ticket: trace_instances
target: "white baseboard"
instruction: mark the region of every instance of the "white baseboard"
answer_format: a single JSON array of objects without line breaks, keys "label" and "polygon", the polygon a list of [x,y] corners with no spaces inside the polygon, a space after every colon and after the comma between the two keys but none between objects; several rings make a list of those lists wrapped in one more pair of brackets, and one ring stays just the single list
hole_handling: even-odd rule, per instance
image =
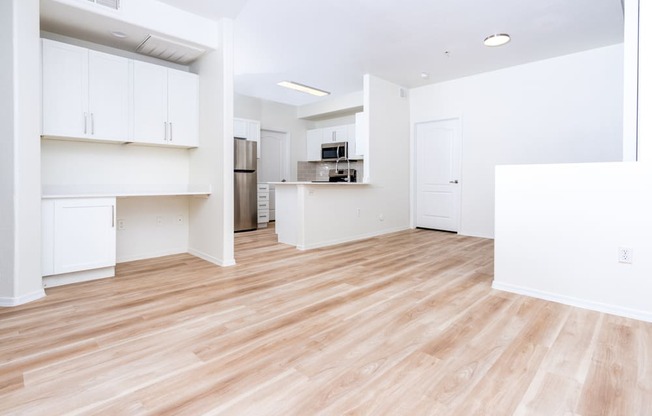
[{"label": "white baseboard", "polygon": [[581,308],[639,320],[647,322],[652,322],[652,312],[648,311],[642,311],[614,305],[601,303],[569,296],[558,294],[527,288],[515,285],[498,282],[494,280],[491,286],[495,289],[527,296]]},{"label": "white baseboard", "polygon": [[43,277],[43,287],[48,288],[70,284],[83,282],[100,279],[115,277],[115,267],[106,267],[104,268],[94,269],[48,276]]},{"label": "white baseboard", "polygon": [[42,298],[46,296],[45,291],[41,289],[34,292],[20,296],[16,297],[0,297],[0,307],[13,307],[25,304]]},{"label": "white baseboard", "polygon": [[122,256],[117,259],[117,263],[121,263],[142,260],[172,255],[187,253],[188,252],[187,247],[182,247],[184,248],[179,248],[160,251],[138,254],[136,255]]},{"label": "white baseboard", "polygon": [[213,256],[207,254],[198,250],[192,249],[188,249],[188,253],[192,255],[222,267],[227,267],[236,265],[235,259],[229,259],[227,260],[219,259]]},{"label": "white baseboard", "polygon": [[404,227],[399,227],[371,232],[371,233],[360,234],[326,241],[317,243],[302,245],[297,245],[297,249],[302,250],[307,250],[340,244],[355,241],[362,240],[375,237],[386,234],[403,231],[410,229],[408,225]]}]

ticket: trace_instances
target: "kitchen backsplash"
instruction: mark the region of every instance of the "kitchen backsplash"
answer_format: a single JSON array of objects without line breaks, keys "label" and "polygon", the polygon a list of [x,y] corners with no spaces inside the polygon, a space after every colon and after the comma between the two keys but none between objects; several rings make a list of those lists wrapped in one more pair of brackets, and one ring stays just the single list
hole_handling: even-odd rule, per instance
[{"label": "kitchen backsplash", "polygon": [[[308,181],[314,181],[318,180],[323,181],[328,181],[328,175],[329,169],[335,169],[335,162],[315,162],[299,161],[297,167],[297,180],[301,182]],[[363,166],[363,161],[351,161],[350,164],[351,169],[356,169],[358,173],[358,178],[362,178]],[[347,162],[338,162],[338,169],[347,169]]]}]

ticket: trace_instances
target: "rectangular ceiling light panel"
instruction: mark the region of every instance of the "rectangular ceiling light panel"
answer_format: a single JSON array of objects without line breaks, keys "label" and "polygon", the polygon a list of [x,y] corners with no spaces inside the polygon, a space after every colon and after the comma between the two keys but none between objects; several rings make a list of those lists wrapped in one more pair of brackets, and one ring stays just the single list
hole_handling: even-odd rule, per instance
[{"label": "rectangular ceiling light panel", "polygon": [[204,53],[205,50],[192,46],[160,37],[155,35],[150,35],[137,47],[136,52],[142,54],[177,63],[186,65],[192,62]]},{"label": "rectangular ceiling light panel", "polygon": [[320,97],[330,95],[330,92],[322,90],[302,84],[291,81],[280,81],[277,85],[287,88],[306,93]]}]

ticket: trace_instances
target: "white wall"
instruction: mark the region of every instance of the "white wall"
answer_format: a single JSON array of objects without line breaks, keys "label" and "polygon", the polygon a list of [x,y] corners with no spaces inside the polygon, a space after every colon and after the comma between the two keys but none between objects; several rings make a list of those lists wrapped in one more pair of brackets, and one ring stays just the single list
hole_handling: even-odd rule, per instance
[{"label": "white wall", "polygon": [[503,164],[619,161],[622,157],[623,45],[616,45],[514,67],[410,90],[411,124],[427,121],[461,117],[463,138],[461,187],[462,191],[460,233],[473,236],[494,237],[494,166]]},{"label": "white wall", "polygon": [[337,117],[342,114],[348,114],[362,111],[364,98],[364,91],[358,91],[346,95],[340,96],[322,98],[315,102],[298,107],[297,112],[297,117],[305,119],[312,119],[333,118]]},{"label": "white wall", "polygon": [[188,225],[189,197],[140,197],[118,198],[117,203],[116,216],[118,225],[116,233],[117,263],[188,252],[189,248],[189,229]]},{"label": "white wall", "polygon": [[40,91],[39,0],[7,0],[0,3],[0,79],[0,149],[0,257],[0,306],[13,306],[44,296],[41,282],[40,223],[40,139],[39,135],[40,115]]},{"label": "white wall", "polygon": [[213,193],[207,199],[195,198],[190,200],[189,222],[190,226],[189,239],[190,253],[217,264],[226,266],[235,264],[234,253],[233,220],[233,104],[233,22],[229,19],[221,19],[221,45],[220,50],[203,55],[192,67],[199,74],[200,108],[199,122],[200,143],[198,148],[191,151],[190,170],[190,182],[196,184],[211,184]]},{"label": "white wall", "polygon": [[234,111],[235,117],[257,120],[261,122],[261,129],[288,133],[290,144],[290,159],[288,168],[290,173],[290,180],[296,180],[297,176],[297,161],[306,160],[306,130],[311,123],[297,118],[297,107],[242,95],[236,94],[234,98]]},{"label": "white wall", "polygon": [[[647,163],[620,163],[515,166],[501,166],[496,169],[496,226],[494,287],[501,289],[606,312],[652,321],[652,279],[652,239],[652,222],[649,217],[652,210],[652,169]],[[633,264],[623,264],[618,262],[618,247],[633,248]]]},{"label": "white wall", "polygon": [[[601,164],[530,166],[504,166],[496,168],[496,227],[494,288],[506,290],[648,321],[652,321],[652,279],[652,249],[650,213],[652,209],[652,164],[646,159],[645,146],[649,145],[650,138],[642,128],[639,132],[639,162]],[[637,95],[641,103],[652,103],[652,85],[637,79],[650,76],[642,55],[649,54],[652,37],[625,36],[626,67],[638,65],[636,54],[630,52],[639,47],[642,53],[639,69],[625,71],[625,85],[639,85],[637,93],[628,92],[625,96],[630,101],[625,110],[625,143],[635,141],[636,119],[631,113]],[[631,33],[632,26],[649,27],[652,22],[652,8],[649,2],[641,2],[639,21],[627,11],[625,33]],[[618,263],[618,247],[632,248],[633,264]],[[643,105],[639,109],[639,123],[643,120],[650,110]],[[628,0],[625,7],[633,6]]]},{"label": "white wall", "polygon": [[310,186],[304,201],[304,226],[303,235],[299,237],[299,248],[311,248],[378,235],[409,228],[409,100],[400,96],[400,87],[396,85],[371,75],[364,75],[364,107],[369,116],[369,149],[364,162],[369,165],[370,186]]}]

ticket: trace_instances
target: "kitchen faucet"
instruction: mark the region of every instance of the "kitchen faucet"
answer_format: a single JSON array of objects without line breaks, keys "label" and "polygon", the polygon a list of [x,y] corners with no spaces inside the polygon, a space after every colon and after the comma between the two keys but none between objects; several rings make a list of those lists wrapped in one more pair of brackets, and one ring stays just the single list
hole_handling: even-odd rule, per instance
[{"label": "kitchen faucet", "polygon": [[335,170],[337,173],[338,171],[338,164],[341,159],[342,159],[346,160],[347,164],[347,173],[346,182],[351,182],[350,165],[350,160],[348,159],[349,158],[345,156],[343,157],[339,157],[336,159]]}]

